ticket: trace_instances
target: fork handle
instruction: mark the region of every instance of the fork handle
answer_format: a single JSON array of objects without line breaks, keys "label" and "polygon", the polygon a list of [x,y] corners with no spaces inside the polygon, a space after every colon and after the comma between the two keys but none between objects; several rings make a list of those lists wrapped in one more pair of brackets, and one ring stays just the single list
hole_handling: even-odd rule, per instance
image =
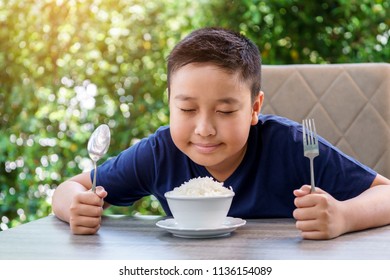
[{"label": "fork handle", "polygon": [[311,193],[314,193],[315,192],[315,188],[314,173],[314,163],[313,165],[314,158],[312,157],[310,157],[310,165],[311,181]]}]

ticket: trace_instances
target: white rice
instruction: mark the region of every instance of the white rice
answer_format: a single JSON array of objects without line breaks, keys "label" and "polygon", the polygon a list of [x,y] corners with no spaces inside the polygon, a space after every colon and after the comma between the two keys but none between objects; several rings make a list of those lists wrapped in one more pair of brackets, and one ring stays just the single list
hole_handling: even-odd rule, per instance
[{"label": "white rice", "polygon": [[175,188],[171,191],[171,195],[184,196],[190,196],[201,197],[205,196],[209,197],[210,196],[214,196],[229,195],[234,194],[231,187],[227,188],[223,186],[223,183],[215,181],[212,177],[199,177],[198,178],[194,178],[184,183],[180,186]]}]

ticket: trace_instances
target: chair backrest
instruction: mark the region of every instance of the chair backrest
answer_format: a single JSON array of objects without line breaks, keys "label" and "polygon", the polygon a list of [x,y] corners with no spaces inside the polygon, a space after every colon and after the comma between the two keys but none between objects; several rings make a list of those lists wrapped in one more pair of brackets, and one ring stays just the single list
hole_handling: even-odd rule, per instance
[{"label": "chair backrest", "polygon": [[284,65],[276,66],[264,65],[262,72],[262,89],[265,93],[265,97],[262,114],[276,114],[300,122],[305,118],[314,118],[316,122],[317,133],[345,152],[390,179],[390,63],[362,63],[352,64],[300,65]]}]

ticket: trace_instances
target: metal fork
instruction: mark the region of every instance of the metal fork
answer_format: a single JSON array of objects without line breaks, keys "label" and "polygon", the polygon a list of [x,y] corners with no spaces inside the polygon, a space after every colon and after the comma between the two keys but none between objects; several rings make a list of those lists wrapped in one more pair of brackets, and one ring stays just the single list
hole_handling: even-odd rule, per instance
[{"label": "metal fork", "polygon": [[316,131],[314,120],[315,119],[306,119],[302,121],[303,135],[304,156],[310,159],[310,163],[311,185],[311,193],[315,192],[314,168],[313,163],[314,158],[319,155],[318,141],[318,137]]}]

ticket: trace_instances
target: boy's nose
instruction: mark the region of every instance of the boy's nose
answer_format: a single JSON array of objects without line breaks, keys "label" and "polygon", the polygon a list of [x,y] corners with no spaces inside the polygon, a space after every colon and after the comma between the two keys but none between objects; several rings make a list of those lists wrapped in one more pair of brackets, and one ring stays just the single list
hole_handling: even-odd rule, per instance
[{"label": "boy's nose", "polygon": [[214,126],[212,121],[207,117],[201,117],[197,122],[197,124],[195,130],[195,134],[199,135],[203,137],[211,136],[215,135],[216,131],[215,126]]}]

